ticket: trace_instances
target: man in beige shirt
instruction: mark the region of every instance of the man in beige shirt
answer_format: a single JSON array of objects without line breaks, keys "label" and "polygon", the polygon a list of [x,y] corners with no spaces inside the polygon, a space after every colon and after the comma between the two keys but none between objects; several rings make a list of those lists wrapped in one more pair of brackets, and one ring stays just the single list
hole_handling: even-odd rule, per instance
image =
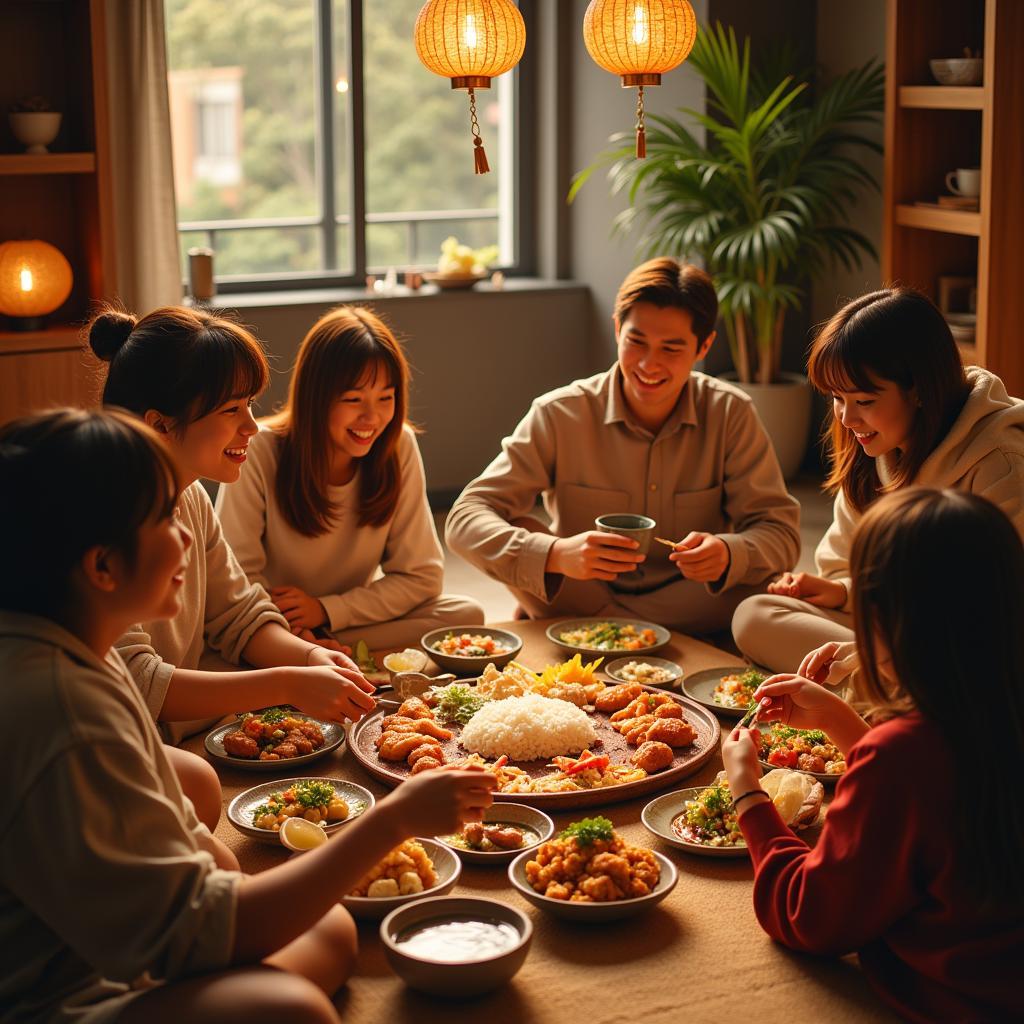
[{"label": "man in beige shirt", "polygon": [[[540,396],[484,473],[467,486],[453,508],[445,528],[448,545],[491,576],[507,584],[529,616],[586,615],[638,617],[691,633],[727,629],[735,606],[774,575],[792,568],[799,555],[799,505],[787,492],[771,445],[748,396],[734,386],[691,369],[713,344],[718,302],[710,278],[700,269],[663,258],[649,261],[632,271],[619,290],[614,315],[619,360],[610,370]],[[657,535],[677,541],[674,550],[655,543],[645,559],[633,540],[595,530],[595,517],[614,512],[642,513],[657,521]],[[551,518],[550,531],[529,516],[540,496]],[[621,577],[639,567],[639,576]]]}]

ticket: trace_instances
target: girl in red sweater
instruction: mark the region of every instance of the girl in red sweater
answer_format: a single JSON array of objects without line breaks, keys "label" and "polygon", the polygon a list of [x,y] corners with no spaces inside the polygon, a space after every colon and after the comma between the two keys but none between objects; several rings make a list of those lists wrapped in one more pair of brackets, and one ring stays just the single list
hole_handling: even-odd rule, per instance
[{"label": "girl in red sweater", "polygon": [[1024,991],[1017,976],[1024,964],[1024,791],[1016,784],[1024,754],[1024,549],[1014,527],[994,505],[967,493],[914,488],[883,497],[866,513],[853,541],[854,626],[861,659],[860,696],[872,705],[874,728],[832,692],[798,675],[775,675],[757,690],[762,719],[826,731],[847,756],[847,771],[839,781],[820,839],[812,850],[785,826],[758,781],[760,770],[751,730],[737,728],[724,743],[723,755],[741,826],[753,859],[755,912],[768,935],[797,950],[838,956],[855,950],[869,979],[885,1001],[910,1021],[999,1021],[1024,1018]]}]

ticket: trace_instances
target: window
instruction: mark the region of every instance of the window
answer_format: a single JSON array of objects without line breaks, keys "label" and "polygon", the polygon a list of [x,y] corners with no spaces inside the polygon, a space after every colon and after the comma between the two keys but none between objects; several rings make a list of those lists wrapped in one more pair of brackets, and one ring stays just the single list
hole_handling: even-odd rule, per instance
[{"label": "window", "polygon": [[220,291],[362,283],[367,273],[435,265],[443,239],[452,234],[474,247],[498,243],[503,266],[516,266],[517,72],[494,79],[491,89],[478,91],[478,109],[492,168],[490,175],[474,176],[467,96],[421,66],[412,43],[412,29],[423,0],[249,0],[235,5],[216,0],[165,0],[170,104],[182,266],[190,246],[213,247]]}]

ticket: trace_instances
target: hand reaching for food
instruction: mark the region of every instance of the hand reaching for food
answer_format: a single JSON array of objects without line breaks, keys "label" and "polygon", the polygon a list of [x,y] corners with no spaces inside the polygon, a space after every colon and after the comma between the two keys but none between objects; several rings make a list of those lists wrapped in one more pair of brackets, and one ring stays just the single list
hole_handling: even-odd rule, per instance
[{"label": "hand reaching for food", "polygon": [[[287,702],[309,716],[319,719],[340,722],[347,720],[357,721],[376,706],[370,692],[375,688],[357,671],[339,668],[335,663],[309,665],[303,668],[284,668],[278,671],[288,672],[288,689]],[[337,653],[324,651],[324,655]]]},{"label": "hand reaching for food", "polygon": [[594,530],[556,540],[549,551],[545,568],[546,572],[559,574],[578,580],[598,579],[608,581],[614,580],[619,574],[633,571],[646,557],[637,550],[639,546],[635,540],[620,535]]},{"label": "hand reaching for food", "polygon": [[854,673],[860,666],[855,642],[829,642],[807,653],[796,673],[822,685],[837,686]]},{"label": "hand reaching for food", "polygon": [[674,562],[682,575],[686,578],[696,582],[707,583],[714,582],[721,578],[728,569],[731,557],[728,545],[716,535],[698,531],[692,531],[684,538],[675,544],[673,553],[669,555],[670,561]]},{"label": "hand reaching for food", "polygon": [[760,702],[759,719],[766,722],[777,721],[795,728],[824,730],[844,754],[868,729],[867,724],[843,699],[812,680],[793,674],[778,674],[767,679],[754,693],[754,699]]},{"label": "hand reaching for food", "polygon": [[847,601],[847,592],[845,584],[802,572],[785,572],[779,578],[768,585],[768,593],[800,599],[814,606],[833,609],[841,608]]},{"label": "hand reaching for food", "polygon": [[482,820],[484,811],[493,803],[493,791],[497,782],[495,774],[479,769],[430,770],[409,778],[378,805],[379,810],[387,809],[405,835],[441,835],[457,831],[465,822]]}]

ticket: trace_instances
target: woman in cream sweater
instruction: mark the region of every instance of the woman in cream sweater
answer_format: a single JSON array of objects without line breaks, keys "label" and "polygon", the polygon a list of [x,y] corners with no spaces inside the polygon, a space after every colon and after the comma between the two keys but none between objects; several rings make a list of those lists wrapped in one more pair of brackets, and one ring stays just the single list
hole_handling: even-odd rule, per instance
[{"label": "woman in cream sweater", "polygon": [[[847,304],[832,317],[813,343],[808,362],[809,377],[817,389],[832,399],[833,415],[826,431],[833,464],[826,486],[835,492],[834,519],[816,551],[817,574],[785,573],[768,587],[768,594],[753,596],[739,605],[733,618],[733,635],[748,659],[777,671],[796,671],[810,651],[828,644],[830,650],[800,671],[823,672],[831,684],[854,666],[848,645],[853,639],[849,558],[853,534],[862,514],[882,494],[913,484],[962,490],[987,498],[1001,509],[1024,537],[1024,401],[1009,397],[1000,379],[984,369],[964,366],[943,315],[924,295],[910,289],[894,288],[869,293]],[[844,662],[830,673],[829,661]],[[958,553],[950,552],[951,574]]]},{"label": "woman in cream sweater", "polygon": [[442,594],[443,557],[426,496],[423,466],[414,433],[406,421],[409,369],[401,348],[384,323],[370,311],[355,307],[341,307],[326,314],[311,328],[299,349],[287,403],[249,443],[249,466],[238,481],[220,490],[216,507],[225,535],[249,579],[266,587],[295,634],[329,636],[335,643],[350,644],[362,638],[370,648],[414,644],[426,631],[443,626],[476,625],[484,622],[482,607],[468,598]]}]

